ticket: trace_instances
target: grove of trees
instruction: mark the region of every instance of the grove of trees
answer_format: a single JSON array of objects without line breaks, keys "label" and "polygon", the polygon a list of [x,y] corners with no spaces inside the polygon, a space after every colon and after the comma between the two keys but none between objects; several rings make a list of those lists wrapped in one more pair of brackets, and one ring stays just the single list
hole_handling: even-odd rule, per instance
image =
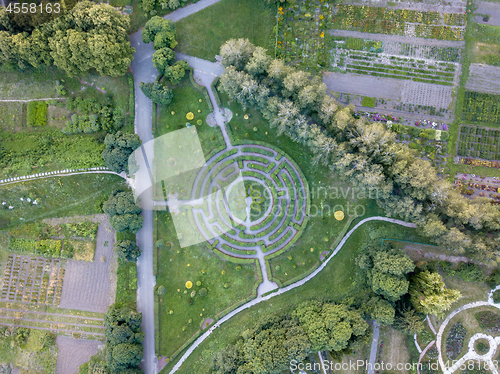
[{"label": "grove of trees", "polygon": [[120,76],[125,74],[133,58],[134,48],[131,47],[127,31],[129,27],[129,17],[122,15],[111,6],[106,4],[98,4],[84,0],[75,5],[71,10],[66,10],[62,4],[60,16],[54,14],[46,17],[31,16],[23,21],[10,17],[4,8],[0,8],[0,66],[17,66],[22,69],[30,66],[37,67],[54,65],[63,70],[70,76],[77,76],[85,74],[92,69],[97,70],[101,75]]},{"label": "grove of trees", "polygon": [[326,93],[326,87],[319,78],[288,66],[282,60],[274,60],[267,55],[265,49],[253,45],[246,39],[231,40],[222,45],[220,52],[226,69],[220,80],[220,88],[241,105],[257,107],[271,126],[276,128],[279,135],[284,134],[305,147],[310,149],[314,156],[313,163],[325,165],[357,188],[361,188],[375,197],[378,204],[388,215],[417,223],[420,233],[442,247],[456,253],[465,253],[474,260],[495,265],[500,248],[500,207],[490,203],[488,198],[466,199],[448,181],[438,178],[435,170],[430,163],[417,157],[416,152],[405,145],[395,141],[395,133],[383,123],[370,123],[366,118],[355,116],[352,106],[343,107]]},{"label": "grove of trees", "polygon": [[[155,51],[153,55],[153,65],[157,68],[160,78],[162,77],[167,80],[173,85],[178,84],[185,75],[188,65],[185,60],[175,61],[176,54],[173,50],[177,44],[175,25],[171,19],[167,20],[157,16],[153,16],[146,24],[142,32],[142,39],[144,43],[148,43],[153,42]],[[155,103],[165,105],[169,104],[173,97],[173,92],[167,85],[159,83],[159,79],[153,83],[148,83],[140,82],[140,87],[144,94]]]}]

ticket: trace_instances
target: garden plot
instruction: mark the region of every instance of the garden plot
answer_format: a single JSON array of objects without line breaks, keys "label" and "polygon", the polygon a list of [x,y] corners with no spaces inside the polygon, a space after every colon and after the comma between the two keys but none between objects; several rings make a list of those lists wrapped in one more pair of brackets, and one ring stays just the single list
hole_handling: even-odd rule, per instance
[{"label": "garden plot", "polygon": [[414,10],[423,12],[431,10],[441,13],[464,13],[466,8],[466,1],[459,0],[455,0],[443,2],[439,0],[421,0],[417,2],[398,1],[378,0],[363,0],[359,1],[355,0],[346,1],[346,3],[357,5],[366,5],[375,6],[393,9],[403,9]]},{"label": "garden plot", "polygon": [[424,59],[441,61],[446,62],[454,62],[458,63],[460,60],[462,49],[461,47],[451,46],[441,46],[406,43],[395,41],[385,41],[382,46],[383,52],[390,55],[399,55],[419,59]]},{"label": "garden plot", "polygon": [[389,99],[400,101],[405,82],[401,80],[380,77],[364,76],[351,75],[332,72],[334,73],[325,73],[323,77],[323,83],[326,84],[328,91],[331,91],[347,93],[358,95]]},{"label": "garden plot", "polygon": [[462,114],[462,119],[474,122],[480,122],[500,125],[500,95],[496,95],[489,93],[476,92],[466,90],[465,95],[464,104]]},{"label": "garden plot", "polygon": [[485,159],[488,160],[500,160],[500,130],[484,128],[480,128],[473,126],[465,126],[461,125],[460,130],[459,141],[457,147],[457,155],[461,156]]},{"label": "garden plot", "polygon": [[89,361],[90,357],[94,355],[98,352],[99,345],[103,344],[102,342],[95,340],[91,340],[75,339],[71,337],[58,335],[56,339],[56,343],[58,348],[58,353],[57,364],[55,374],[62,374],[77,373],[79,369],[79,366]]},{"label": "garden plot", "polygon": [[70,309],[76,309],[87,311],[105,313],[108,307],[114,301],[114,292],[111,279],[112,268],[116,262],[116,258],[113,252],[113,246],[115,239],[114,233],[107,219],[100,224],[97,232],[95,257],[93,262],[86,262],[70,260],[67,261],[66,270],[61,298],[60,307]]},{"label": "garden plot", "polygon": [[[331,59],[333,70],[351,73],[407,80],[450,86],[454,84],[458,79],[457,73],[459,69],[457,63],[418,59],[407,57],[403,57],[368,51],[337,48],[332,51]],[[338,45],[342,46],[343,42],[339,42]],[[375,51],[380,51],[380,48]]]},{"label": "garden plot", "polygon": [[500,67],[480,64],[474,64],[476,63],[470,65],[469,72],[469,76],[466,85],[466,89],[472,91],[495,94],[500,94]]},{"label": "garden plot", "polygon": [[58,305],[60,301],[64,275],[65,271],[63,262],[57,259],[39,258],[35,258],[27,256],[9,255],[4,271],[0,296],[0,301],[14,303],[18,303],[38,305]]},{"label": "garden plot", "polygon": [[418,105],[433,106],[436,108],[448,109],[452,101],[452,87],[436,85],[425,83],[407,81],[404,84],[401,97],[402,103],[409,103]]},{"label": "garden plot", "polygon": [[[481,1],[474,3],[478,5],[478,7],[475,11],[476,14],[479,14],[474,18],[474,22],[496,26],[500,26],[500,4],[498,3],[486,1]],[[487,17],[485,21],[485,16]]]},{"label": "garden plot", "polygon": [[4,131],[9,131],[16,132],[21,130],[24,124],[23,113],[24,104],[21,102],[0,102],[0,128]]}]

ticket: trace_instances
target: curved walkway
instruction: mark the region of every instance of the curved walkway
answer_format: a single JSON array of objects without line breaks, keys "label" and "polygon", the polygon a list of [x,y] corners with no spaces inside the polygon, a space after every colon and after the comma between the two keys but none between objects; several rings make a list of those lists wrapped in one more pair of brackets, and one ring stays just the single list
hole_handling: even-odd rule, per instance
[{"label": "curved walkway", "polygon": [[315,271],[305,278],[286,287],[281,288],[269,295],[261,297],[260,296],[229,313],[216,322],[211,328],[197,339],[188,349],[169,373],[172,374],[176,372],[191,354],[203,341],[209,337],[213,330],[217,328],[237,314],[255,305],[291,290],[301,286],[313,278],[322,271],[343,246],[356,229],[365,223],[371,221],[383,221],[392,223],[407,227],[416,228],[415,224],[391,218],[375,216],[364,219],[354,226],[343,238],[332,253]]},{"label": "curved walkway", "polygon": [[120,173],[120,174],[109,170],[105,167],[95,167],[93,168],[71,169],[67,169],[56,171],[47,172],[24,176],[15,177],[2,180],[0,180],[0,186],[12,184],[21,182],[26,181],[49,178],[59,176],[67,176],[76,175],[97,173],[112,174],[119,176],[127,180],[127,178],[124,172]]}]

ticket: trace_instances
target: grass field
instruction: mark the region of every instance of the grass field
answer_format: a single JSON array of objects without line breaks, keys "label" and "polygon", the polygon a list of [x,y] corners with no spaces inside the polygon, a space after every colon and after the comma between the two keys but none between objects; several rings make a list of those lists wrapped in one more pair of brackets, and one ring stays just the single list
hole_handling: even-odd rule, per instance
[{"label": "grass field", "polygon": [[[1,201],[7,203],[0,206],[0,230],[15,225],[21,222],[31,222],[47,218],[100,213],[100,203],[106,200],[111,192],[118,187],[124,187],[124,182],[120,177],[108,174],[86,174],[77,176],[55,177],[0,186]],[[25,199],[29,197],[32,201],[30,204]],[[33,204],[33,200],[37,200],[37,205]],[[14,209],[8,209],[11,205]],[[19,200],[24,197],[24,201]]]},{"label": "grass field", "polygon": [[[298,288],[259,304],[240,313],[212,333],[211,338],[202,343],[184,363],[178,372],[184,374],[196,372],[200,374],[209,373],[210,360],[214,353],[231,342],[235,341],[242,332],[251,327],[260,319],[263,313],[270,315],[287,312],[293,307],[306,300],[320,298],[335,301],[340,301],[347,297],[353,297],[361,292],[363,288],[361,278],[354,261],[357,251],[361,245],[371,238],[370,233],[376,232],[384,236],[405,236],[412,235],[416,238],[415,229],[404,229],[399,226],[392,224],[370,222],[359,228],[348,240],[332,261],[327,265],[323,271],[310,281]],[[168,365],[163,372],[168,372],[173,363]]]},{"label": "grass field", "polygon": [[215,62],[215,55],[219,54],[221,45],[231,38],[248,38],[251,43],[274,51],[275,38],[272,30],[276,23],[276,8],[267,5],[265,1],[255,0],[223,0],[217,3],[177,22],[176,28],[179,45],[175,47],[177,51]]},{"label": "grass field", "polygon": [[[217,314],[232,305],[250,296],[258,278],[256,266],[252,264],[245,264],[239,265],[224,260],[215,254],[203,243],[185,248],[181,248],[178,241],[170,214],[165,212],[156,212],[155,218],[157,226],[154,240],[163,240],[166,245],[158,251],[158,266],[156,280],[156,286],[164,286],[166,290],[165,294],[159,297],[160,345],[156,350],[161,354],[169,357],[175,352],[192,336],[201,330],[201,324],[207,318],[216,319]],[[188,281],[193,282],[190,287],[185,286]],[[204,297],[203,293],[202,288],[208,293]]]}]

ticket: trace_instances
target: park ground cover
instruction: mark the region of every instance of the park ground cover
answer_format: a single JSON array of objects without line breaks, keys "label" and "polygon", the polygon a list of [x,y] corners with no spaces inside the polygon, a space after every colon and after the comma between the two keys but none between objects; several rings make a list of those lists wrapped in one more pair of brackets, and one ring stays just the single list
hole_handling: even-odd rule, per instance
[{"label": "park ground cover", "polygon": [[[0,194],[5,205],[0,205],[0,230],[23,223],[38,221],[45,218],[60,217],[75,215],[88,215],[102,212],[102,203],[106,201],[112,191],[117,188],[124,187],[124,181],[116,175],[104,174],[85,174],[80,175],[61,177],[52,177],[44,179],[22,182],[0,186]],[[32,204],[36,200],[38,204]],[[31,202],[26,201],[29,197]],[[9,206],[14,207],[9,210]]]},{"label": "park ground cover", "polygon": [[[377,232],[378,238],[389,237],[400,239],[411,237],[414,241],[424,241],[415,234],[415,230],[388,223],[368,222],[359,228],[347,241],[343,247],[322,271],[314,278],[302,286],[250,308],[238,314],[212,333],[211,338],[202,343],[183,364],[179,370],[180,374],[197,372],[201,374],[209,373],[211,359],[216,352],[237,339],[241,332],[255,325],[258,320],[262,319],[263,313],[270,316],[284,313],[292,307],[310,299],[326,299],[339,302],[348,297],[352,297],[362,289],[361,283],[362,279],[355,263],[356,254],[361,245],[372,239],[372,232]],[[171,362],[162,372],[168,372],[175,362]]]},{"label": "park ground cover", "polygon": [[272,7],[261,1],[255,0],[223,0],[190,16],[176,22],[177,40],[180,44],[176,47],[176,51],[215,62],[215,55],[219,54],[221,45],[231,38],[247,38],[255,45],[274,50],[275,40],[272,28],[276,25],[276,8]]},{"label": "park ground cover", "polygon": [[[167,105],[158,105],[158,110],[157,121],[153,129],[154,136],[157,137],[186,127],[188,123],[196,127],[202,148],[206,156],[215,149],[225,145],[220,129],[216,126],[211,128],[206,121],[208,115],[211,111],[207,103],[207,99],[203,94],[201,90],[194,86],[191,79],[187,76],[178,84],[173,87],[173,92],[174,96],[172,102]],[[192,113],[194,117],[191,121],[187,119],[188,113]]]},{"label": "park ground cover", "polygon": [[159,345],[156,350],[163,356],[171,357],[192,337],[200,332],[203,321],[208,318],[216,320],[220,313],[235,304],[252,296],[254,290],[259,281],[260,270],[251,262],[244,264],[238,264],[223,260],[209,249],[205,242],[185,248],[181,248],[176,235],[172,219],[168,212],[155,212],[155,242],[161,241],[161,245],[156,247],[157,263],[156,281],[158,297]]}]

